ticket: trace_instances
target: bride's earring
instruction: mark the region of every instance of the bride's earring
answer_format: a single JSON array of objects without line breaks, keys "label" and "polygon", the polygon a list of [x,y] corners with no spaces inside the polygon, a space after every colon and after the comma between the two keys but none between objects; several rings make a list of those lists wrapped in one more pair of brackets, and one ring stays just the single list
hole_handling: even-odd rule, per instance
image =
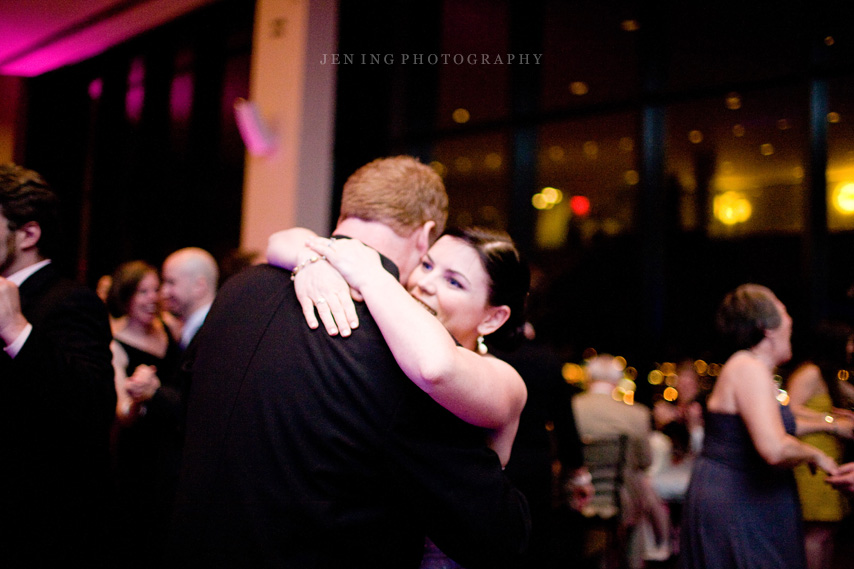
[{"label": "bride's earring", "polygon": [[482,355],[486,355],[488,351],[488,348],[485,343],[484,338],[481,334],[477,339],[477,352]]}]

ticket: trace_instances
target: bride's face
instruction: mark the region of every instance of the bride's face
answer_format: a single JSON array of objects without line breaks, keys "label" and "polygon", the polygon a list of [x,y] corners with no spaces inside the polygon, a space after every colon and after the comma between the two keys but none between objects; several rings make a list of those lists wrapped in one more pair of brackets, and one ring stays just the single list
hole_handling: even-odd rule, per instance
[{"label": "bride's face", "polygon": [[443,236],[431,247],[420,263],[411,274],[408,283],[408,289],[413,296],[432,310],[450,333],[462,346],[473,349],[479,334],[478,327],[487,314],[489,308],[488,301],[490,290],[489,278],[476,251],[472,247],[456,237]]}]

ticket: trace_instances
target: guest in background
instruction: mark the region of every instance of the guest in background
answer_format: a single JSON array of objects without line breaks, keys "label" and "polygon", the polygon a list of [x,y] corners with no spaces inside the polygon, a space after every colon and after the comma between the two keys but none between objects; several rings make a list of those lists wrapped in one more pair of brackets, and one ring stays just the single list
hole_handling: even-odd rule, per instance
[{"label": "guest in background", "polygon": [[212,255],[203,249],[194,247],[180,249],[169,255],[163,263],[162,272],[163,279],[161,295],[165,308],[180,321],[180,347],[185,350],[201,326],[214,300],[218,284],[218,266]]},{"label": "guest in background", "polygon": [[660,543],[670,532],[668,513],[662,502],[652,489],[645,471],[650,466],[652,459],[650,437],[652,423],[650,410],[641,404],[629,405],[612,397],[612,393],[623,376],[623,368],[612,355],[602,354],[590,359],[586,367],[589,384],[587,391],[574,397],[572,402],[574,415],[582,438],[624,435],[628,437],[625,460],[624,485],[624,498],[622,502],[622,522],[627,529],[628,536],[626,545],[629,567],[641,567],[643,551],[639,529],[643,523],[648,522],[654,534],[656,543]]},{"label": "guest in background", "polygon": [[122,564],[127,567],[158,567],[162,562],[162,551],[167,535],[167,524],[172,505],[180,452],[180,392],[173,384],[180,358],[180,349],[161,318],[159,295],[160,280],[156,268],[142,261],[130,261],[119,266],[114,273],[108,300],[111,311],[116,317],[116,329],[112,346],[116,389],[118,396],[114,437],[114,471],[117,493],[116,544]]},{"label": "guest in background", "polygon": [[680,557],[684,569],[727,569],[739,567],[772,567],[782,569],[802,569],[806,563],[797,491],[791,468],[804,462],[833,474],[838,469],[835,461],[820,450],[795,438],[795,420],[790,409],[780,404],[774,377],[775,368],[790,359],[792,321],[783,304],[768,288],[746,283],[724,297],[717,314],[717,325],[731,355],[723,367],[707,400],[703,451],[695,464],[683,511]]},{"label": "guest in background", "polygon": [[675,401],[671,402],[662,398],[653,404],[653,414],[654,429],[651,435],[651,446],[653,450],[653,461],[648,471],[654,488],[657,494],[670,505],[675,507],[681,504],[688,486],[694,461],[701,451],[704,433],[702,404],[697,400],[700,394],[699,379],[692,359],[684,359],[675,367],[675,386],[677,395]]},{"label": "guest in background", "polygon": [[[847,373],[854,350],[854,330],[846,324],[827,322],[818,327],[810,342],[809,359],[796,368],[788,380],[787,387],[792,411],[795,416],[800,440],[822,450],[838,462],[842,461],[846,441],[854,438],[854,415],[850,410],[854,389],[850,384],[839,379],[840,372]],[[833,559],[835,539],[840,523],[849,511],[848,498],[825,482],[826,473],[822,471],[813,472],[803,463],[794,469],[805,525],[805,546],[809,569],[830,569]]]},{"label": "guest in background", "polygon": [[55,263],[64,237],[60,231],[58,198],[39,174],[13,164],[0,165],[0,339],[5,349],[0,353],[0,376],[4,387],[0,405],[0,444],[5,458],[0,473],[0,556],[5,567],[101,567],[106,565],[109,474],[109,432],[117,402],[110,359],[110,327],[105,307],[92,290],[62,277]]}]

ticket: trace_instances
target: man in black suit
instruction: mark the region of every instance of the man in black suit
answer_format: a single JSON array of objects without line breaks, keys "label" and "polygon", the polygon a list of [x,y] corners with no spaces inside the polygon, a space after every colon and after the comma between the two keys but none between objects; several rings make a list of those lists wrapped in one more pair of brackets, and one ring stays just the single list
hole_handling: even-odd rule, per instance
[{"label": "man in black suit", "polygon": [[[442,550],[470,569],[512,566],[525,547],[529,531],[526,501],[503,475],[497,455],[485,446],[484,432],[457,419],[413,385],[400,370],[364,304],[358,304],[359,327],[348,337],[331,337],[322,329],[308,329],[291,280],[323,265],[307,248],[300,269],[293,274],[269,265],[255,266],[232,278],[220,292],[188,355],[191,373],[185,453],[172,541],[177,550],[176,567],[418,568],[427,534]],[[441,179],[428,167],[408,156],[377,160],[359,169],[345,184],[336,236],[357,238],[381,252],[387,269],[404,281],[446,223],[447,198]]]},{"label": "man in black suit", "polygon": [[0,447],[5,457],[0,473],[0,515],[4,529],[0,534],[0,558],[7,567],[81,566],[103,566],[109,480],[109,430],[115,412],[116,398],[109,346],[111,338],[106,308],[92,290],[62,278],[51,260],[59,241],[57,197],[37,173],[12,164],[0,165],[0,339],[5,347],[0,354],[0,380],[3,384],[3,395],[0,399]]}]

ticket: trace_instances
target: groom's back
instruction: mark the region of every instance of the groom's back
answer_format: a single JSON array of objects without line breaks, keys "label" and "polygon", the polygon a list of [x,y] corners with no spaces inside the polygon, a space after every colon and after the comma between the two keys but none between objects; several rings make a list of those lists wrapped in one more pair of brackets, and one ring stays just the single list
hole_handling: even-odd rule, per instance
[{"label": "groom's back", "polygon": [[420,397],[400,371],[363,304],[359,306],[360,326],[350,338],[330,337],[322,329],[310,330],[304,321],[287,272],[266,265],[250,269],[227,284],[219,294],[198,339],[192,365],[185,456],[175,525],[176,539],[187,556],[180,561],[196,565],[309,567],[322,566],[417,566],[423,533],[401,489],[403,481],[394,471],[383,442],[399,400],[406,395]]}]

